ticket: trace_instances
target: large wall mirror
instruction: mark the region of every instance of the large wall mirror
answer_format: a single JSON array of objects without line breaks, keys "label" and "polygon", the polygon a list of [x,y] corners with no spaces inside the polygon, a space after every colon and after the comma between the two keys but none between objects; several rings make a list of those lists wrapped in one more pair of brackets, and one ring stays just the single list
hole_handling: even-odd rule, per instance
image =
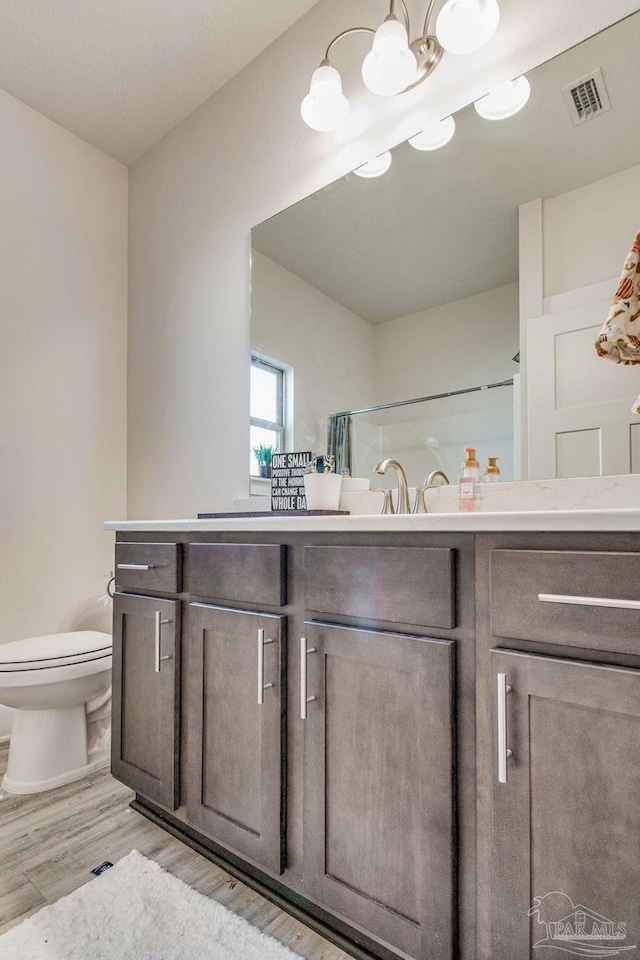
[{"label": "large wall mirror", "polygon": [[423,153],[404,143],[393,150],[390,170],[375,180],[349,174],[252,230],[252,352],[284,367],[293,404],[286,443],[292,449],[321,451],[326,447],[328,422],[349,433],[351,473],[369,478],[377,460],[390,455],[402,461],[412,486],[439,467],[455,482],[465,444],[476,446],[482,457],[499,456],[504,480],[640,472],[640,418],[630,412],[640,389],[640,367],[624,367],[596,357],[593,344],[606,317],[622,266],[640,221],[640,131],[636,102],[640,81],[640,16],[639,12],[530,72],[530,103],[517,115],[498,123],[481,119],[472,105],[455,116],[456,135],[444,148]]}]

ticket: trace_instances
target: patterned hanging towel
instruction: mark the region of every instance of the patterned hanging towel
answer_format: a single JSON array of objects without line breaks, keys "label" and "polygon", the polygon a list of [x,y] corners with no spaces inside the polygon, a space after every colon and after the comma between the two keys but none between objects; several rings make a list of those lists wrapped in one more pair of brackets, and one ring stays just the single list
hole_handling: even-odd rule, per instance
[{"label": "patterned hanging towel", "polygon": [[[625,263],[620,281],[607,319],[596,343],[596,351],[598,355],[623,364],[640,364],[640,232],[638,232]],[[640,415],[640,396],[631,409]]]}]

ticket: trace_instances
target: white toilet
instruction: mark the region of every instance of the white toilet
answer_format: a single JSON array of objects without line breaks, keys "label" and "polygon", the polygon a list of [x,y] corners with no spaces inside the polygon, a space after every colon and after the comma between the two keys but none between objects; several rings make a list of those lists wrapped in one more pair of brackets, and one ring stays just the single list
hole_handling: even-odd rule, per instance
[{"label": "white toilet", "polygon": [[24,794],[40,792],[80,778],[108,763],[110,752],[110,730],[112,639],[109,634],[93,631],[78,631],[31,638],[0,645],[0,703],[15,709],[10,742],[8,768],[0,786],[9,793]]}]

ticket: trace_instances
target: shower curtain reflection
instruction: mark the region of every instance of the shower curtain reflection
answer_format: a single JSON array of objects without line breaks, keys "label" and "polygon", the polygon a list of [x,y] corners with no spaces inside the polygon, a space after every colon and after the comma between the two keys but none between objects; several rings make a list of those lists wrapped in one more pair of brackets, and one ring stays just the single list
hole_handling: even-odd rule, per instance
[{"label": "shower curtain reflection", "polygon": [[335,469],[338,474],[353,476],[351,429],[351,416],[343,414],[329,417],[328,423],[327,454],[335,456]]}]

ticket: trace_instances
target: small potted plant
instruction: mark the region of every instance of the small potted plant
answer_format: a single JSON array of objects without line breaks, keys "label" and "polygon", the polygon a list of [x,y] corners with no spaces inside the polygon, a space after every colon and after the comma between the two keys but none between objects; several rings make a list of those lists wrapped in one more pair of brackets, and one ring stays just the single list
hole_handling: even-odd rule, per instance
[{"label": "small potted plant", "polygon": [[271,478],[272,474],[272,460],[273,454],[277,452],[277,448],[272,445],[260,444],[252,448],[253,453],[258,463],[258,476],[262,478]]}]

